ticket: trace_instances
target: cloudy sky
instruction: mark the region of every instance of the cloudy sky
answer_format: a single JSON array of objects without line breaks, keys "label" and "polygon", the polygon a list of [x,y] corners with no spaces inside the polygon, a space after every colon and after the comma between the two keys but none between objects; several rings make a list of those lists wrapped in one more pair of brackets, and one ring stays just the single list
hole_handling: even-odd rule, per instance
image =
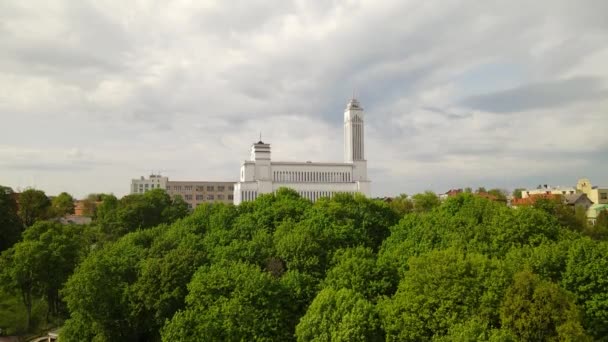
[{"label": "cloudy sky", "polygon": [[0,0],[0,183],[15,188],[37,187],[52,195],[64,190],[80,197],[92,192],[128,193],[130,180],[157,170],[175,180],[237,180],[241,161],[248,158],[250,145],[262,131],[264,141],[272,143],[274,160],[342,161],[342,112],[354,89],[366,112],[366,152],[374,196],[431,190],[443,192],[452,187],[479,186],[509,188],[541,184],[574,185],[578,177],[589,177],[593,184],[608,185],[608,0],[466,1],[378,1],[150,1],[34,1]]}]

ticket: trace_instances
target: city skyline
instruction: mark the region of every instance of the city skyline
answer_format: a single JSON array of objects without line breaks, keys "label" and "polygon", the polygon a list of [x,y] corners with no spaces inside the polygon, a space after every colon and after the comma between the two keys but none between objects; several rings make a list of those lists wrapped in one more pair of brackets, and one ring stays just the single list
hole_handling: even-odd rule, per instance
[{"label": "city skyline", "polygon": [[572,185],[583,176],[599,186],[608,186],[608,41],[607,2],[590,0],[578,3],[567,1],[539,1],[522,6],[514,2],[477,3],[453,1],[437,3],[378,1],[371,2],[339,1],[327,5],[293,2],[206,3],[202,5],[179,3],[165,4],[108,2],[104,5],[59,1],[42,4],[7,2],[0,4],[0,113],[4,128],[0,144],[0,184],[17,188],[33,186],[53,195],[65,190],[78,198],[97,191],[128,195],[130,180],[157,170],[175,180],[238,181],[240,164],[249,157],[248,147],[261,135],[273,148],[273,159],[289,161],[308,160],[318,162],[342,160],[342,112],[354,89],[366,112],[366,153],[373,197],[480,186],[505,188],[532,187],[539,184]]}]

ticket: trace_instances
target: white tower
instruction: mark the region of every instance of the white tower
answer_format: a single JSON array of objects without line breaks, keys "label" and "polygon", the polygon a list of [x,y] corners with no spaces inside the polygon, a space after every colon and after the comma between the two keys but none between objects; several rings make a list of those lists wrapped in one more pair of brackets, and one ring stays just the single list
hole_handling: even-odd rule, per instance
[{"label": "white tower", "polygon": [[357,100],[353,98],[347,105],[344,114],[344,152],[345,162],[351,163],[355,161],[361,161],[365,160],[364,153],[364,128],[363,109]]},{"label": "white tower", "polygon": [[345,163],[353,163],[353,181],[365,183],[360,185],[361,192],[369,195],[369,182],[367,178],[367,163],[365,159],[364,146],[364,116],[363,109],[355,98],[349,100],[344,113],[344,153]]}]

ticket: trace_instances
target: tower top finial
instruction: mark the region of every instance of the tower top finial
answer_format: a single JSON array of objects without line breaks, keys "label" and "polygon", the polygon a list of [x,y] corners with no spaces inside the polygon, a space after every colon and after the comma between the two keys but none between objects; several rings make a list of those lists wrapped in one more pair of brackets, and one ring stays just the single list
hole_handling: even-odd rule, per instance
[{"label": "tower top finial", "polygon": [[346,108],[347,110],[356,109],[361,110],[363,109],[360,105],[359,101],[353,96],[353,97],[348,103]]}]

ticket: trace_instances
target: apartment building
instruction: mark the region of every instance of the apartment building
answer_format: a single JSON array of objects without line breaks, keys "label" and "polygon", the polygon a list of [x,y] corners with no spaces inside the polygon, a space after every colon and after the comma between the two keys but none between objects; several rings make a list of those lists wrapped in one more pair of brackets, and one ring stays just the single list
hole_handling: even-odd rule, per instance
[{"label": "apartment building", "polygon": [[540,185],[535,189],[527,189],[522,191],[522,198],[527,198],[532,196],[547,195],[559,195],[563,196],[575,194],[577,189],[573,187],[560,187],[558,186],[554,187],[543,184],[545,185]]},{"label": "apartment building", "polygon": [[154,189],[163,189],[173,198],[180,195],[184,201],[188,203],[189,207],[192,209],[203,203],[214,203],[218,202],[225,203],[233,203],[234,195],[234,182],[191,181],[171,181],[168,177],[154,174],[150,174],[149,178],[141,177],[138,179],[132,179],[130,193],[133,194],[141,194]]},{"label": "apartment building", "polygon": [[218,182],[196,181],[167,181],[166,191],[171,197],[180,196],[188,203],[190,208],[194,208],[199,205],[205,203],[215,203],[220,202],[228,204],[233,204],[234,182]]},{"label": "apartment building", "polygon": [[130,193],[133,194],[139,193],[140,194],[144,193],[147,191],[158,188],[162,189],[166,189],[167,184],[168,180],[168,177],[164,177],[159,174],[151,174],[148,179],[142,176],[138,179],[132,179]]}]

